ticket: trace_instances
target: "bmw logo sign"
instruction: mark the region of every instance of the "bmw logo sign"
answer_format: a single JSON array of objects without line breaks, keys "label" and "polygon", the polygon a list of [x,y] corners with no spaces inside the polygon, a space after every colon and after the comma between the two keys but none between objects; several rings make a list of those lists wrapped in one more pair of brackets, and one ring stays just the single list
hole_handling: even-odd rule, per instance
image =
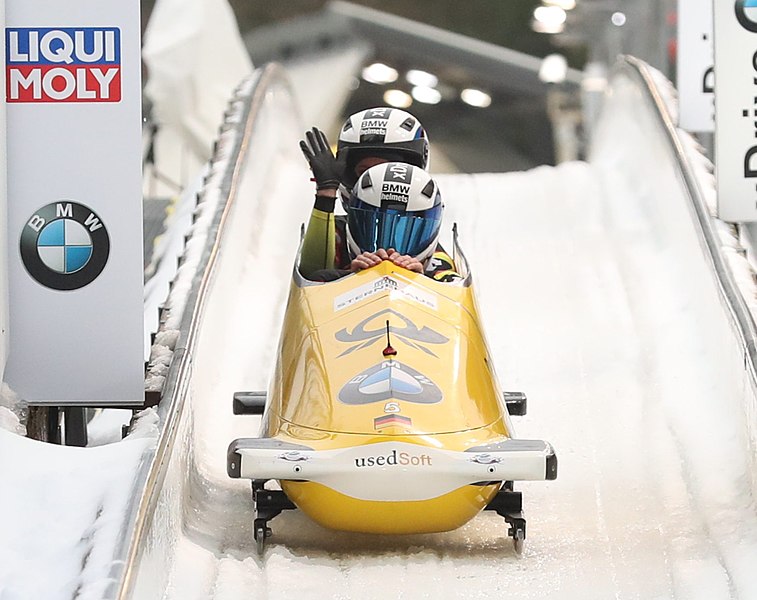
[{"label": "bmw logo sign", "polygon": [[757,33],[757,0],[737,0],[735,3],[735,10],[737,18],[742,27],[751,32]]},{"label": "bmw logo sign", "polygon": [[96,279],[103,270],[108,259],[110,245],[108,233],[101,219],[89,208],[81,204],[66,200],[47,205],[36,211],[23,227],[20,242],[20,251],[23,263],[30,276],[44,286],[58,290],[74,290],[84,287]]}]

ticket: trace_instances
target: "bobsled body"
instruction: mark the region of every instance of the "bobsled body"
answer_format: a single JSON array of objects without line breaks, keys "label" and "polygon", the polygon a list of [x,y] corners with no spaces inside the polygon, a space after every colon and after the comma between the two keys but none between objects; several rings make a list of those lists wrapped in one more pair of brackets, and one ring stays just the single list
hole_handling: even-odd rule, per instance
[{"label": "bobsled body", "polygon": [[481,328],[470,278],[456,283],[443,283],[386,262],[326,284],[306,281],[295,272],[287,305],[274,375],[270,384],[259,438],[236,439],[229,448],[229,475],[260,481],[277,479],[289,500],[319,524],[334,529],[378,533],[414,533],[446,531],[463,525],[491,502],[505,481],[554,479],[557,460],[548,442],[514,439],[511,422]]}]

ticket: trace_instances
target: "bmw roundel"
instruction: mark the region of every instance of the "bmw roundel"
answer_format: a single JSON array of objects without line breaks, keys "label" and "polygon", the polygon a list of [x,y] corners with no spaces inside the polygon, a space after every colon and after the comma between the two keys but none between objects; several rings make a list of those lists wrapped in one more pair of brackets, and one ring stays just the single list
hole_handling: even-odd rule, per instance
[{"label": "bmw roundel", "polygon": [[737,0],[735,3],[735,10],[737,18],[742,27],[753,33],[757,33],[757,0]]},{"label": "bmw roundel", "polygon": [[338,397],[341,402],[351,405],[359,405],[394,399],[420,404],[432,404],[440,402],[443,397],[441,390],[429,378],[412,368],[395,360],[388,360],[369,368],[354,377],[344,385],[338,393]]},{"label": "bmw roundel", "polygon": [[104,268],[109,256],[109,236],[102,220],[89,208],[81,204],[67,200],[63,200],[45,206],[35,212],[24,225],[20,241],[20,252],[24,266],[34,280],[46,287],[58,290],[74,290],[84,287],[96,279]]}]

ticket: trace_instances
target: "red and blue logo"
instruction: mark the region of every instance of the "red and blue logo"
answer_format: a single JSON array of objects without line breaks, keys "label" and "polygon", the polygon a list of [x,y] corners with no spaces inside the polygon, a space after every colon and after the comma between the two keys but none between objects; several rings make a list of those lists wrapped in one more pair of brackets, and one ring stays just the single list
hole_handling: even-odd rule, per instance
[{"label": "red and blue logo", "polygon": [[10,103],[103,102],[119,102],[121,98],[121,67],[120,28],[6,28],[6,101]]}]

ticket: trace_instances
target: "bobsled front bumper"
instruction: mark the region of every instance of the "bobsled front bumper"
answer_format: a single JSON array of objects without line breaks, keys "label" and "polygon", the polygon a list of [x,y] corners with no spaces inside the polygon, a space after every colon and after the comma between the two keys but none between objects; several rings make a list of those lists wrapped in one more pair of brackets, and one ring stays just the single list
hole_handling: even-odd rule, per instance
[{"label": "bobsled front bumper", "polygon": [[319,483],[354,499],[374,501],[411,501],[435,498],[467,485],[524,480],[554,480],[557,474],[557,459],[551,444],[538,440],[509,439],[460,451],[453,451],[403,442],[389,441],[329,450],[315,450],[307,446],[285,442],[274,438],[240,438],[230,444],[227,456],[227,470],[230,477],[263,480],[269,479]]}]

